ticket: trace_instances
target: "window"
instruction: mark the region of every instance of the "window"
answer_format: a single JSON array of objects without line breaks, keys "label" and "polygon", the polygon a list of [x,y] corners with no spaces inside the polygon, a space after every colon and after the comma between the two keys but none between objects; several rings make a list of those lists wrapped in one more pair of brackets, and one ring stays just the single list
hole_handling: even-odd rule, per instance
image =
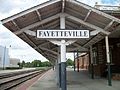
[{"label": "window", "polygon": [[93,51],[93,64],[98,64],[97,57],[97,49],[98,48],[94,47],[92,53]]}]

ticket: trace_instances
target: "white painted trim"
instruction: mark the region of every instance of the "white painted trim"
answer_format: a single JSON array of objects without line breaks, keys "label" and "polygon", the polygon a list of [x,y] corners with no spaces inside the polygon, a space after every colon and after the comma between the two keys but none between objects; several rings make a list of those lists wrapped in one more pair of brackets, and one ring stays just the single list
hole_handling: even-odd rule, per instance
[{"label": "white painted trim", "polygon": [[67,18],[71,19],[85,25],[89,27],[99,31],[107,35],[111,34],[109,33],[111,32],[106,31],[103,29],[99,27],[89,23],[84,21],[80,19],[75,17],[68,14],[65,14]]},{"label": "white painted trim", "polygon": [[61,42],[57,40],[49,39],[47,40],[56,45],[61,45]]},{"label": "white painted trim", "polygon": [[66,0],[68,1],[75,4],[80,6],[88,10],[90,10],[97,13],[98,14],[105,17],[106,18],[113,20],[119,23],[120,23],[120,19],[114,17],[105,13],[94,8],[84,4],[78,1],[72,0]]},{"label": "white painted trim", "polygon": [[86,16],[84,20],[85,22],[89,16],[91,12],[91,11],[90,9]]},{"label": "white painted trim", "polygon": [[20,29],[17,24],[16,24],[14,20],[12,20],[12,22],[15,26],[16,27],[17,27],[18,31]]},{"label": "white painted trim", "polygon": [[27,26],[23,28],[18,31],[16,31],[13,33],[17,35],[20,34],[26,30],[28,30],[37,26],[41,25],[50,21],[59,17],[60,17],[61,14],[59,14],[61,13],[57,14],[48,18],[45,19],[41,21],[35,23]]},{"label": "white painted trim", "polygon": [[41,21],[41,15],[39,11],[37,9],[36,12],[40,21]]},{"label": "white painted trim", "polygon": [[113,20],[103,29],[106,30],[114,23],[114,20]]},{"label": "white painted trim", "polygon": [[36,32],[29,30],[25,30],[24,32],[29,35],[34,36],[36,36]]},{"label": "white painted trim", "polygon": [[90,32],[90,36],[93,36],[98,34],[99,33],[101,32],[99,30],[95,30]]},{"label": "white painted trim", "polygon": [[65,45],[69,45],[77,41],[78,40],[70,40],[66,41]]},{"label": "white painted trim", "polygon": [[[85,44],[84,47],[90,47],[88,46],[92,45],[101,40],[105,37],[104,36],[100,36],[99,34],[92,39],[90,39],[90,41]],[[99,37],[99,38],[98,39],[98,37]]]}]

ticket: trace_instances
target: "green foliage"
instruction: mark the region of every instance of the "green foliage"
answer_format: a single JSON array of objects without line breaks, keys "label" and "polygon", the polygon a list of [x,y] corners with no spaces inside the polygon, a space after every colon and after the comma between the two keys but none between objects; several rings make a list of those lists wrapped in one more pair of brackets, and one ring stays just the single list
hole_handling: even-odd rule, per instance
[{"label": "green foliage", "polygon": [[44,61],[46,62],[42,62],[42,66],[44,67],[45,66],[49,67],[53,65],[48,61]]},{"label": "green foliage", "polygon": [[35,60],[31,62],[27,62],[23,61],[20,63],[18,63],[19,67],[51,67],[52,65],[49,61],[41,62],[41,60]]},{"label": "green foliage", "polygon": [[25,65],[25,61],[22,61],[22,63],[19,62],[18,64],[20,68],[24,67]]},{"label": "green foliage", "polygon": [[31,61],[33,62],[31,63],[33,67],[40,67],[42,64],[40,60],[33,60],[35,61]]},{"label": "green foliage", "polygon": [[67,63],[67,66],[73,66],[74,62],[70,59],[68,59],[66,63]]}]

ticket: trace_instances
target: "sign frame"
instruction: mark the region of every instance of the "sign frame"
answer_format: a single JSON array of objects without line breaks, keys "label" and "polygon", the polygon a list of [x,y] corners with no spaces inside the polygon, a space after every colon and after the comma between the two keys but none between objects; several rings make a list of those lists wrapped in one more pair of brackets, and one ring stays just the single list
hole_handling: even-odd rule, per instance
[{"label": "sign frame", "polygon": [[89,38],[90,36],[90,34],[89,30],[37,30],[37,35],[36,33],[37,37],[37,38],[46,39],[70,39],[68,38],[73,39],[85,38]]}]

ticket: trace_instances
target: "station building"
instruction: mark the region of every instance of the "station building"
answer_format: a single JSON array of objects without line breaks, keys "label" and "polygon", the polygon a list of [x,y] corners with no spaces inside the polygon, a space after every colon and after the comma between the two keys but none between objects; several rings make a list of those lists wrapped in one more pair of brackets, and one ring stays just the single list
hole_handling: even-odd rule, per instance
[{"label": "station building", "polygon": [[19,67],[18,63],[20,63],[20,59],[16,58],[10,58],[10,63],[9,67]]},{"label": "station building", "polygon": [[78,55],[79,56],[75,58],[75,64],[76,70],[78,67],[78,63],[79,65],[79,69],[82,69],[89,70],[89,54],[87,53],[82,53]]}]

